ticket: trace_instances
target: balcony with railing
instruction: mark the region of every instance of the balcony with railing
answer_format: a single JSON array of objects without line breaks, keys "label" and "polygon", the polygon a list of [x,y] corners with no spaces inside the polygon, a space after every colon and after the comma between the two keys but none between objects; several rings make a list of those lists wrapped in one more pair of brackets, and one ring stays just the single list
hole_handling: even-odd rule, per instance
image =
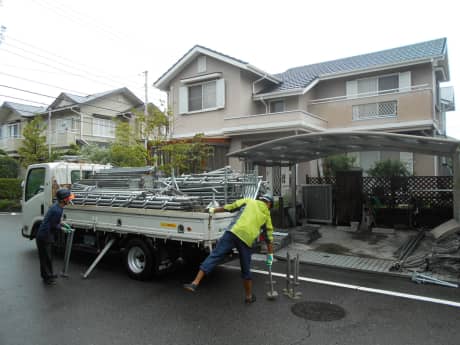
[{"label": "balcony with railing", "polygon": [[324,116],[328,120],[329,128],[346,127],[352,127],[364,125],[372,125],[384,122],[413,123],[420,122],[436,124],[436,119],[433,113],[433,89],[427,85],[419,85],[403,89],[385,90],[385,92],[370,93],[366,93],[337,97],[318,99],[312,100],[308,102],[308,110],[312,113]]},{"label": "balcony with railing", "polygon": [[327,127],[327,121],[322,117],[300,110],[295,110],[272,113],[245,115],[226,116],[224,119],[224,126],[223,130],[225,134],[246,133],[252,133],[272,131],[293,131],[316,132],[325,130]]}]

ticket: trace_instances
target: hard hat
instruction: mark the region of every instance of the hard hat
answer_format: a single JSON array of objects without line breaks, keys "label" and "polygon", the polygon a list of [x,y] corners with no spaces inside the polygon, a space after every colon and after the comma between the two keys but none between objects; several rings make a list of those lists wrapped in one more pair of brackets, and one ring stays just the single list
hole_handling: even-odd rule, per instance
[{"label": "hard hat", "polygon": [[56,196],[59,201],[69,201],[75,198],[74,194],[69,191],[71,190],[65,189],[60,189],[56,192]]},{"label": "hard hat", "polygon": [[266,202],[270,202],[272,205],[273,207],[274,202],[274,198],[269,194],[265,194],[261,196],[260,195],[259,200],[261,200]]}]

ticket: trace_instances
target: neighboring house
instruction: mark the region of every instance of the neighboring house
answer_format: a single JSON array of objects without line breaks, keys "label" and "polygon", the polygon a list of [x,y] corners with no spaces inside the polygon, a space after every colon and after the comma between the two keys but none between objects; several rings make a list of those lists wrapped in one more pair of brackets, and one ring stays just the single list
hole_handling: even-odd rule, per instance
[{"label": "neighboring house", "polygon": [[46,110],[45,108],[11,102],[4,102],[0,108],[0,149],[4,150],[9,156],[17,156],[17,151],[21,144],[23,139],[22,135],[22,131],[26,123],[33,117]]},{"label": "neighboring house", "polygon": [[[285,73],[269,74],[246,62],[198,45],[192,48],[153,84],[168,94],[168,103],[174,118],[171,133],[173,138],[186,138],[202,132],[210,142],[219,140],[216,152],[218,157],[211,168],[216,168],[229,163],[235,168],[242,169],[242,163],[236,159],[225,160],[225,153],[276,138],[297,134],[326,131],[351,130],[382,131],[425,136],[445,136],[445,112],[454,110],[453,88],[441,88],[440,83],[450,81],[446,38],[434,40],[382,51],[289,69]],[[443,160],[437,157],[401,152],[361,152],[356,154],[358,164],[366,171],[377,161],[389,158],[402,160],[415,175],[439,175]],[[305,183],[304,175],[314,176],[321,173],[321,164],[311,162],[300,164],[298,168],[298,182]],[[275,169],[267,168],[258,170],[273,179],[281,179],[283,184],[288,185],[288,170],[281,174]]]},{"label": "neighboring house", "polygon": [[118,89],[87,96],[78,96],[67,93],[61,93],[48,108],[41,108],[7,102],[0,107],[0,123],[2,130],[0,142],[0,148],[6,151],[10,156],[17,156],[17,150],[23,140],[22,131],[26,122],[35,116],[41,116],[47,125],[47,144],[54,148],[67,148],[72,144],[91,144],[106,145],[114,140],[115,134],[116,119],[132,121],[132,115],[130,111],[134,108],[140,108],[144,103],[127,88]]}]

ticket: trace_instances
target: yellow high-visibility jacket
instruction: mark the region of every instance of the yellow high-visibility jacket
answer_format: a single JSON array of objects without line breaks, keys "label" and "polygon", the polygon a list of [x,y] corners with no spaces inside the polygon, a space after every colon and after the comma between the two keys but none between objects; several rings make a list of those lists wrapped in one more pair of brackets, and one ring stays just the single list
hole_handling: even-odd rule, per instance
[{"label": "yellow high-visibility jacket", "polygon": [[253,243],[258,237],[260,234],[262,226],[265,226],[266,230],[266,236],[270,244],[273,240],[273,227],[270,212],[265,202],[247,198],[236,200],[236,201],[223,207],[225,210],[231,212],[240,211],[240,213],[230,225],[230,231],[234,234],[250,247],[252,247]]}]

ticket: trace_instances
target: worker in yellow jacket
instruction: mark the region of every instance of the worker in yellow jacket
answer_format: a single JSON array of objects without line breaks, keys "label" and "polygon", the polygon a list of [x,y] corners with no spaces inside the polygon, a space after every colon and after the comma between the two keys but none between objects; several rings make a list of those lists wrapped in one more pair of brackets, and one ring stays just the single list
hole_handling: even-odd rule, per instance
[{"label": "worker in yellow jacket", "polygon": [[184,289],[194,292],[205,275],[209,274],[222,259],[231,252],[233,248],[237,249],[239,255],[241,271],[245,293],[245,303],[248,304],[255,302],[256,298],[252,291],[252,278],[250,268],[253,242],[259,237],[263,229],[265,233],[264,236],[267,243],[267,265],[272,265],[273,259],[273,227],[271,219],[270,210],[273,205],[273,196],[266,194],[256,200],[247,198],[237,200],[222,207],[208,209],[210,214],[227,211],[230,212],[238,212],[234,219],[218,242],[216,247],[202,263],[198,272],[194,280],[190,283],[184,285]]}]

